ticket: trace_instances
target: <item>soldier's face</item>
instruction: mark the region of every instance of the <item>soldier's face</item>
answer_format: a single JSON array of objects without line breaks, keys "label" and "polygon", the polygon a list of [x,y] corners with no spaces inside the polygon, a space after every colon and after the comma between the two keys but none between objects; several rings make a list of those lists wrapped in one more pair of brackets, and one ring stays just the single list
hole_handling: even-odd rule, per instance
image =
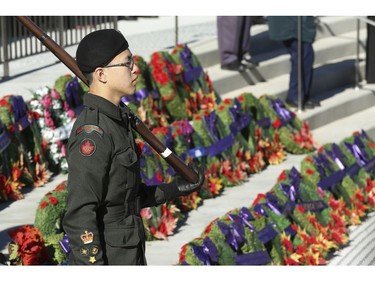
[{"label": "soldier's face", "polygon": [[136,87],[137,80],[138,74],[138,68],[134,61],[132,54],[129,49],[127,49],[118,55],[106,66],[106,70],[109,75],[108,77],[111,86],[115,91],[119,92],[122,96],[126,96],[134,94]]}]

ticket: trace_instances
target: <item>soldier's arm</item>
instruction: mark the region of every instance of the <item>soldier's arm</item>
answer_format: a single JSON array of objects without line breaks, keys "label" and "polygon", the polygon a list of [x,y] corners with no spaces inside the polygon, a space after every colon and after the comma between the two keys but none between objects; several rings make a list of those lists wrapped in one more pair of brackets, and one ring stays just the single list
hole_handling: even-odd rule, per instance
[{"label": "soldier's arm", "polygon": [[103,264],[102,251],[100,244],[100,239],[97,221],[97,210],[106,192],[106,183],[108,180],[108,167],[110,159],[112,147],[112,142],[100,127],[92,125],[85,125],[72,132],[73,136],[69,144],[69,153],[68,162],[69,166],[68,183],[67,211],[64,218],[63,225],[65,231],[68,235],[71,248],[75,264]]}]

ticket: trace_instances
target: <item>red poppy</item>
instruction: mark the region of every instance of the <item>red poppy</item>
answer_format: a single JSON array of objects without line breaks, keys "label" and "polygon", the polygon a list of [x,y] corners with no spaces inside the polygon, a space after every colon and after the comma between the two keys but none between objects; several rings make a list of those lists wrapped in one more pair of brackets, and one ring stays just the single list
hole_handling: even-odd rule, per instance
[{"label": "red poppy", "polygon": [[48,198],[49,202],[53,205],[56,205],[58,202],[57,198],[53,196],[51,196]]},{"label": "red poppy", "polygon": [[315,172],[311,169],[307,169],[306,172],[308,175],[313,175],[314,173]]},{"label": "red poppy", "polygon": [[40,208],[43,209],[48,205],[48,202],[44,201],[40,204]]},{"label": "red poppy", "polygon": [[298,206],[296,207],[299,212],[304,213],[305,213],[305,209],[300,205],[296,205]]},{"label": "red poppy", "polygon": [[275,129],[279,128],[280,126],[281,128],[282,123],[280,119],[276,119],[273,123],[274,124],[272,124]]}]

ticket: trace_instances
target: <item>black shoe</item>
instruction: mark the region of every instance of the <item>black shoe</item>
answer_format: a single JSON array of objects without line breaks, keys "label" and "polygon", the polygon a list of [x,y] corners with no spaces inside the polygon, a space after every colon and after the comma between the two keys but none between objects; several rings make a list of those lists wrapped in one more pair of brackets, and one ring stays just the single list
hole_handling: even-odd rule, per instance
[{"label": "black shoe", "polygon": [[253,69],[257,67],[258,65],[258,63],[254,62],[251,57],[252,56],[248,53],[245,53],[242,58],[241,63],[241,65],[245,68],[249,69]]},{"label": "black shoe", "polygon": [[267,23],[267,21],[265,17],[263,16],[251,16],[251,24],[254,25],[262,25]]},{"label": "black shoe", "polygon": [[243,67],[238,61],[234,61],[234,62],[228,64],[222,65],[221,64],[221,69],[225,70],[238,71],[243,71]]},{"label": "black shoe", "polygon": [[287,100],[285,101],[288,106],[294,108],[298,108],[298,104],[296,102]]},{"label": "black shoe", "polygon": [[311,109],[316,108],[314,107],[320,106],[320,103],[315,101],[309,100],[307,100],[304,104],[304,108]]}]

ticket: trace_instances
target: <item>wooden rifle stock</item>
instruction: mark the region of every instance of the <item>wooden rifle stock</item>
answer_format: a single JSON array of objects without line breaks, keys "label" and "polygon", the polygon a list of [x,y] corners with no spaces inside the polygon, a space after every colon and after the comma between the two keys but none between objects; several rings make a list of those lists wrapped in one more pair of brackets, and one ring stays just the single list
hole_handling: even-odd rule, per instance
[{"label": "wooden rifle stock", "polygon": [[[143,122],[131,111],[131,122],[133,129],[139,133],[145,141],[149,143],[151,146],[159,154],[179,173],[188,181],[192,183],[195,183],[198,177],[195,171],[189,167],[177,156],[171,151],[158,139],[153,134]],[[53,40],[38,26],[30,19],[24,16],[16,16],[17,20],[20,22],[37,38],[63,63],[79,78],[88,86],[88,83],[73,57],[69,54]]]}]

